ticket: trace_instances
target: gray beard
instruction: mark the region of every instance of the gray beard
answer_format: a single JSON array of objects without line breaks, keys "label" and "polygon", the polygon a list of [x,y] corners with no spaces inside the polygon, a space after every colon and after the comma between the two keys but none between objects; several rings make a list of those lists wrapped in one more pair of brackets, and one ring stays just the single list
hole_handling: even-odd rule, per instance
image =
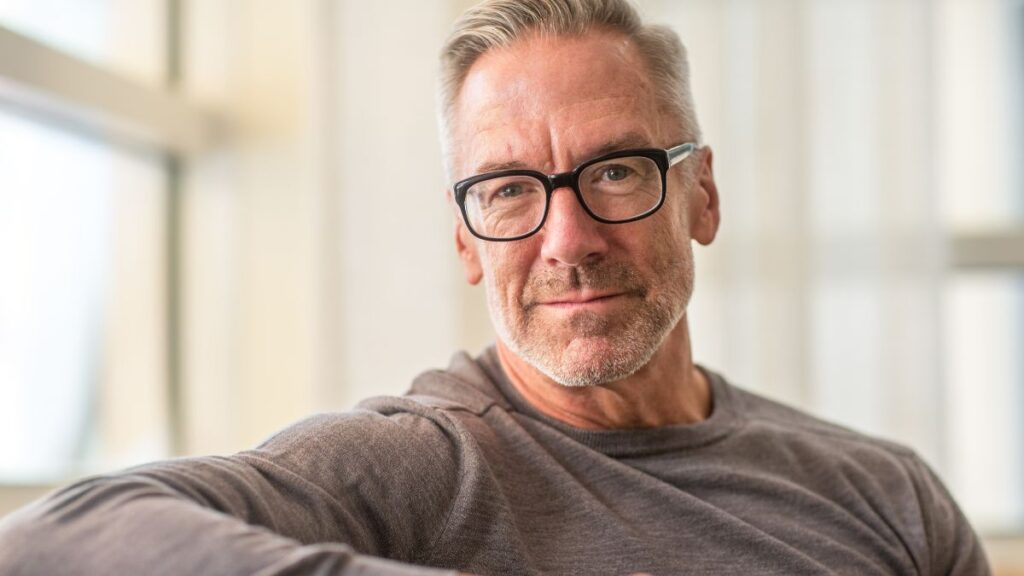
[{"label": "gray beard", "polygon": [[[684,314],[693,283],[692,260],[683,259],[661,269],[676,272],[654,299],[649,298],[649,290],[632,268],[622,264],[602,263],[587,265],[530,279],[526,286],[518,317],[512,319],[503,309],[494,286],[488,285],[489,309],[498,335],[512,352],[556,382],[567,387],[582,387],[602,385],[627,378],[646,366]],[[623,290],[634,303],[633,309],[622,315],[607,316],[589,312],[578,312],[568,320],[572,339],[568,348],[557,343],[550,328],[538,314],[538,304],[544,297],[582,288]],[[595,357],[593,353],[585,353],[582,361],[573,353],[587,352],[586,338],[602,337],[606,342],[607,352]]]}]

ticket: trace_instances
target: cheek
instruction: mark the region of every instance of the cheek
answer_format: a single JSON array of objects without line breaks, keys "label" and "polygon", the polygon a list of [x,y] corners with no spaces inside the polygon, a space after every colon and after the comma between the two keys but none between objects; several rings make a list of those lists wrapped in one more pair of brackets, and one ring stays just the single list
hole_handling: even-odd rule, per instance
[{"label": "cheek", "polygon": [[667,209],[671,216],[671,221],[681,226],[683,230],[687,230],[689,226],[688,208],[691,191],[690,185],[693,181],[685,168],[676,167],[676,171],[670,172],[665,202],[663,209]]},{"label": "cheek", "polygon": [[665,274],[667,271],[689,266],[690,254],[690,240],[686,222],[685,210],[681,202],[671,205],[667,204],[652,219],[651,233],[645,235],[635,234],[635,241],[642,239],[642,246],[632,246],[632,254],[640,254],[648,273],[652,274],[656,277]]},{"label": "cheek", "polygon": [[677,189],[677,195],[667,197],[663,206],[657,213],[650,218],[651,232],[646,235],[634,235],[638,238],[642,236],[646,238],[644,242],[646,251],[657,252],[676,250],[688,241],[688,221],[685,198],[683,190]]},{"label": "cheek", "polygon": [[662,240],[671,241],[677,243],[685,242],[689,240],[689,235],[690,221],[687,198],[687,191],[680,186],[677,193],[671,203],[666,198],[666,215],[662,232],[663,236]]},{"label": "cheek", "polygon": [[483,268],[489,289],[500,295],[502,300],[517,299],[521,297],[523,287],[526,283],[535,258],[531,256],[530,245],[530,240],[522,240],[511,243],[494,243],[486,242],[478,248],[483,256]]}]

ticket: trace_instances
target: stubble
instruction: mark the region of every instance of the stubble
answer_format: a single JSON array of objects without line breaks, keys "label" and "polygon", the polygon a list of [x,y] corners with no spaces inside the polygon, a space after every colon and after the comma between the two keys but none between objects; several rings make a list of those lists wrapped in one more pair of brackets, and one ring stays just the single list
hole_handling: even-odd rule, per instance
[{"label": "stubble", "polygon": [[[637,372],[648,363],[685,312],[694,282],[692,253],[687,245],[682,254],[664,254],[652,261],[655,278],[645,279],[631,263],[605,259],[570,268],[548,268],[532,274],[517,297],[506,299],[498,288],[493,274],[487,274],[487,294],[490,313],[499,336],[510,350],[556,382],[567,387],[595,386],[623,379]],[[599,292],[613,291],[622,294],[623,301],[610,313],[578,311],[563,319],[554,317],[541,303],[584,288]]]}]

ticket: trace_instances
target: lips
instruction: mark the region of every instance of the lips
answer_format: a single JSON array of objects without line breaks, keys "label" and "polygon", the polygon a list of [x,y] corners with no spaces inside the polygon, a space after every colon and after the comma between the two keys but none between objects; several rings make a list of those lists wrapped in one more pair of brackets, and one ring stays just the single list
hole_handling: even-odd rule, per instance
[{"label": "lips", "polygon": [[598,312],[607,307],[615,307],[627,300],[646,298],[648,292],[642,277],[628,264],[604,260],[568,269],[554,268],[542,269],[531,275],[522,291],[522,309],[527,315],[536,308],[544,308],[550,310],[590,310]]},{"label": "lips", "polygon": [[600,293],[588,292],[580,292],[566,294],[544,300],[539,304],[550,306],[566,306],[581,305],[604,302],[624,295],[623,293],[615,292]]}]

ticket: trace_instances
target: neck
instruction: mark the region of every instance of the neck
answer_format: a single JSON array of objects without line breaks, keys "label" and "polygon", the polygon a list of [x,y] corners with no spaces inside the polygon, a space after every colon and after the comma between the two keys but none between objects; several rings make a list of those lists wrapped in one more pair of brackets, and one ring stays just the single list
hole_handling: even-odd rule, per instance
[{"label": "neck", "polygon": [[646,366],[626,379],[601,385],[582,387],[567,387],[557,383],[512,352],[499,339],[497,350],[502,367],[517,391],[539,411],[574,427],[594,430],[632,428],[650,428],[678,424],[691,424],[707,419],[711,408],[711,397],[709,384],[704,376],[693,364],[687,319],[684,315]]}]

